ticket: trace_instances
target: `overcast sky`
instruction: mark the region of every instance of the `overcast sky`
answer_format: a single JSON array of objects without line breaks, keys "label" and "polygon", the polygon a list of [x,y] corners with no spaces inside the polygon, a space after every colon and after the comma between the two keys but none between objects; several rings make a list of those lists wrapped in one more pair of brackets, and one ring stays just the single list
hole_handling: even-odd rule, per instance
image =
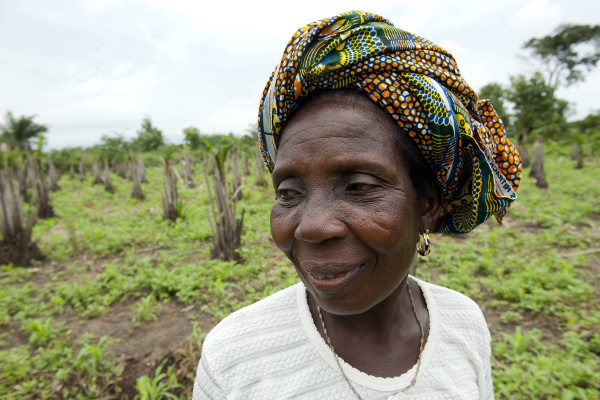
[{"label": "overcast sky", "polygon": [[[203,133],[243,133],[249,124],[255,124],[260,93],[293,32],[306,23],[353,9],[378,13],[389,19],[397,26],[430,39],[453,53],[465,78],[476,90],[492,81],[507,83],[510,75],[533,71],[534,67],[523,58],[522,44],[531,37],[540,37],[550,33],[561,23],[600,24],[599,0],[508,0],[476,1],[470,0],[370,1],[294,1],[158,0],[136,1],[98,0],[0,0],[0,114],[9,110],[18,115],[36,115],[36,121],[50,127],[47,136],[50,149],[98,144],[101,135],[121,133],[129,138],[134,137],[143,117],[148,114],[170,142],[179,144],[183,139],[182,128],[194,125]],[[575,113],[571,118],[582,117],[600,108],[600,68],[589,74],[587,81],[559,92],[560,96],[572,102]]]}]

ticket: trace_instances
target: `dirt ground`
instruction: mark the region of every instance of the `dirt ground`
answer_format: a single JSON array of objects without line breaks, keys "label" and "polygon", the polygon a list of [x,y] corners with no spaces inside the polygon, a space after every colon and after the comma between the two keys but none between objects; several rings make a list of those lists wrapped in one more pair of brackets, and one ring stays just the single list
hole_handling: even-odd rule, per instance
[{"label": "dirt ground", "polygon": [[[139,326],[135,326],[132,320],[132,306],[135,300],[126,300],[111,306],[105,315],[94,318],[82,318],[73,311],[67,311],[64,315],[54,317],[55,321],[65,323],[65,332],[70,331],[74,339],[85,333],[92,333],[97,339],[105,335],[116,340],[108,347],[108,353],[124,362],[123,374],[117,383],[123,390],[119,399],[132,399],[137,392],[135,388],[136,378],[145,375],[151,376],[161,360],[168,359],[168,364],[185,357],[184,352],[193,353],[195,349],[189,349],[188,342],[193,330],[191,319],[198,322],[198,326],[202,332],[208,332],[216,323],[213,318],[201,312],[194,306],[188,306],[173,300],[161,304],[161,309],[156,321],[145,321]],[[56,265],[44,265],[32,269],[32,275],[29,281],[39,288],[50,282],[56,282],[56,275],[60,276],[60,281],[69,281],[73,274],[59,274],[64,268]],[[28,335],[21,330],[18,321],[13,321],[7,328],[8,335],[3,339],[2,348],[8,348],[28,343]],[[199,358],[199,354],[187,354],[186,366],[194,370]],[[178,375],[185,375],[185,371],[178,371]],[[96,272],[92,267],[92,275]]]}]

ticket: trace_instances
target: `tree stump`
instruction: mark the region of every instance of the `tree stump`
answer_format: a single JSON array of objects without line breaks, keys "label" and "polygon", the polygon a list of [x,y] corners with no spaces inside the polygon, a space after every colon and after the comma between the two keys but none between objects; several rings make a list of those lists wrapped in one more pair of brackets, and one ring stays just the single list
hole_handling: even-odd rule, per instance
[{"label": "tree stump", "polygon": [[48,173],[50,181],[50,190],[52,191],[56,191],[60,190],[60,185],[59,187],[58,182],[59,176],[54,164],[50,158],[48,158],[49,168]]},{"label": "tree stump", "polygon": [[15,190],[13,186],[13,178],[10,169],[5,170],[0,170],[0,231],[2,238],[0,241],[0,264],[4,265],[12,263],[18,266],[28,266],[32,259],[41,259],[43,258],[35,242],[32,241],[32,231],[36,221],[35,212],[35,207],[30,207],[27,215],[23,215],[23,200]]},{"label": "tree stump", "polygon": [[547,188],[548,186],[545,176],[543,146],[539,141],[536,141],[533,150],[533,157],[532,164],[530,172],[530,176],[534,178],[537,188]]},{"label": "tree stump", "polygon": [[261,186],[263,187],[268,185],[268,183],[264,175],[265,166],[263,161],[262,156],[260,151],[258,151],[256,160],[257,174],[256,186]]},{"label": "tree stump", "polygon": [[195,184],[193,180],[193,171],[191,162],[189,156],[189,152],[186,150],[184,157],[184,158],[181,162],[182,171],[184,175],[184,179],[185,185],[186,187],[191,189],[195,187]]},{"label": "tree stump", "polygon": [[581,146],[578,142],[574,142],[572,148],[571,159],[576,161],[575,169],[579,169],[583,168],[583,152]]},{"label": "tree stump", "polygon": [[231,152],[232,169],[233,177],[233,200],[238,201],[242,200],[243,196],[241,179],[238,168],[238,153],[237,148],[234,147]]},{"label": "tree stump", "polygon": [[38,217],[44,219],[51,218],[55,216],[53,209],[50,203],[50,199],[48,187],[46,182],[46,178],[43,172],[41,171],[38,160],[33,158],[29,160],[32,167],[32,170],[35,177],[33,181],[36,189],[37,199],[37,209]]},{"label": "tree stump", "polygon": [[84,160],[80,160],[78,168],[79,175],[80,181],[84,181],[85,179],[85,171],[83,161]]},{"label": "tree stump", "polygon": [[138,170],[139,163],[137,161],[133,156],[130,162],[130,173],[132,181],[133,186],[132,188],[131,197],[136,199],[143,200],[144,196],[141,186],[141,181],[140,174]]},{"label": "tree stump", "polygon": [[102,184],[105,182],[103,182],[99,166],[98,167],[98,162],[99,161],[95,160],[92,166],[92,174],[94,175],[94,179],[92,183],[92,185]]},{"label": "tree stump", "polygon": [[104,177],[105,191],[109,193],[114,193],[114,187],[110,176],[110,172],[108,160],[104,160]]},{"label": "tree stump", "polygon": [[177,179],[174,171],[172,159],[165,162],[165,169],[163,199],[163,206],[164,218],[175,222],[179,214],[177,209],[179,204],[178,200],[177,183]]},{"label": "tree stump", "polygon": [[138,172],[141,184],[142,183],[149,183],[146,177],[146,171],[142,156],[141,153],[138,157]]}]

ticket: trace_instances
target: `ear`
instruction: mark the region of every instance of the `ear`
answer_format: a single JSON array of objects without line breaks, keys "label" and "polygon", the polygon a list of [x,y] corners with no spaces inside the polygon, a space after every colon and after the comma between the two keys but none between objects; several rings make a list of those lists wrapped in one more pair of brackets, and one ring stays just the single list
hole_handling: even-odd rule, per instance
[{"label": "ear", "polygon": [[429,190],[427,194],[421,198],[421,219],[423,228],[429,230],[433,232],[436,226],[437,222],[442,207],[441,196],[441,192],[436,187],[435,189]]}]

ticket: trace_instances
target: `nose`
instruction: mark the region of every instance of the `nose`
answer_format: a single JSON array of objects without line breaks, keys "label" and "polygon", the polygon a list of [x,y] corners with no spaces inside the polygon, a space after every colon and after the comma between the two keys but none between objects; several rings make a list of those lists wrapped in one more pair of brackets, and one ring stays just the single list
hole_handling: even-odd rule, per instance
[{"label": "nose", "polygon": [[311,243],[320,243],[335,238],[342,238],[346,236],[348,228],[345,222],[341,219],[338,204],[335,199],[331,199],[315,196],[311,196],[303,207],[298,225],[295,230],[295,239],[305,241]]}]

